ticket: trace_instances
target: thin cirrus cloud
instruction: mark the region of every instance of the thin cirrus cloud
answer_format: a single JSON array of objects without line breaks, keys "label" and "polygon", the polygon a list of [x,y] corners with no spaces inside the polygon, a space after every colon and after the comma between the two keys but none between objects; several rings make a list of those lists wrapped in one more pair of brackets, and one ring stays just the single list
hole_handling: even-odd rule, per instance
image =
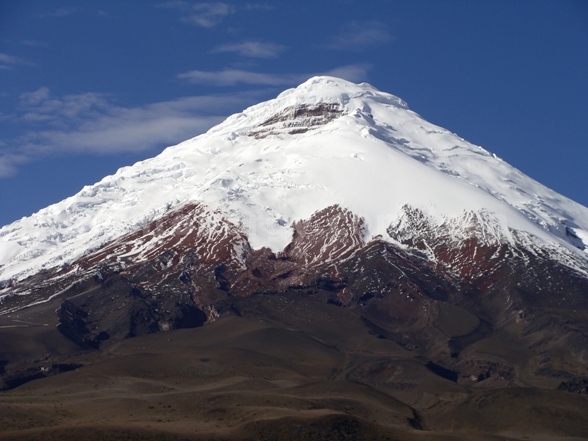
[{"label": "thin cirrus cloud", "polygon": [[177,0],[160,4],[157,6],[179,10],[182,14],[181,20],[186,23],[193,24],[206,28],[213,28],[223,21],[227,16],[235,12],[235,8],[231,5],[221,2],[208,2],[191,4],[181,0]]},{"label": "thin cirrus cloud", "polygon": [[4,53],[0,53],[0,70],[7,70],[11,69],[15,66],[20,65],[32,65],[33,63],[19,57]]},{"label": "thin cirrus cloud", "polygon": [[365,22],[352,22],[343,27],[339,33],[329,38],[328,42],[321,47],[326,49],[358,51],[363,50],[369,47],[387,43],[394,39],[388,28],[384,23],[374,20]]},{"label": "thin cirrus cloud", "polygon": [[364,80],[371,66],[366,64],[354,64],[338,67],[325,72],[309,73],[299,73],[269,74],[236,69],[226,69],[218,71],[210,71],[194,70],[179,74],[178,78],[189,82],[195,84],[217,86],[232,86],[240,84],[263,86],[293,86],[315,75],[328,75],[341,77],[351,81],[359,81]]},{"label": "thin cirrus cloud", "polygon": [[0,178],[4,178],[14,176],[17,172],[19,166],[30,161],[25,155],[13,152],[7,151],[6,152],[2,151],[0,146]]},{"label": "thin cirrus cloud", "polygon": [[269,10],[274,9],[274,6],[264,4],[248,3],[241,3],[234,5],[222,2],[206,2],[190,3],[183,0],[173,0],[167,2],[158,4],[157,7],[160,7],[179,10],[182,15],[181,21],[206,28],[213,28],[220,24],[227,17],[240,11]]},{"label": "thin cirrus cloud", "polygon": [[41,18],[54,17],[64,17],[80,12],[80,9],[76,8],[60,8],[48,13],[41,14]]},{"label": "thin cirrus cloud", "polygon": [[45,47],[49,46],[45,42],[37,40],[24,40],[19,43],[24,46],[35,47]]},{"label": "thin cirrus cloud", "polygon": [[220,86],[233,86],[239,84],[255,85],[274,86],[280,86],[287,85],[297,80],[294,79],[299,78],[299,74],[269,74],[236,69],[226,69],[219,71],[210,71],[194,70],[184,73],[178,74],[178,78],[193,84]]},{"label": "thin cirrus cloud", "polygon": [[241,43],[218,45],[212,51],[212,53],[232,52],[244,57],[257,58],[275,58],[286,49],[285,46],[275,43],[256,41],[246,41]]},{"label": "thin cirrus cloud", "polygon": [[78,153],[103,155],[145,151],[171,145],[202,133],[225,118],[227,114],[237,111],[258,101],[261,92],[254,91],[223,95],[190,96],[136,107],[124,107],[115,105],[110,96],[96,93],[86,93],[59,97],[53,96],[47,87],[20,95],[19,113],[8,118],[29,128],[27,132],[15,139],[5,140],[0,139],[0,178],[10,177],[18,171],[19,166],[50,154]]}]

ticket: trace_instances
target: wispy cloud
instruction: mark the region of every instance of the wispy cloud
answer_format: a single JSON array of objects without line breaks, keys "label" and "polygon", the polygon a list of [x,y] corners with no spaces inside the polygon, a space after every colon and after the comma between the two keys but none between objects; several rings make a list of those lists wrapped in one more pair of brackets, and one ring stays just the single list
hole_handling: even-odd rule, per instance
[{"label": "wispy cloud", "polygon": [[246,41],[240,43],[228,44],[216,46],[212,51],[213,53],[234,52],[244,57],[257,58],[275,58],[285,50],[285,46],[275,43],[256,41]]},{"label": "wispy cloud", "polygon": [[243,6],[243,9],[248,10],[274,10],[275,6],[267,4],[252,3],[248,3]]},{"label": "wispy cloud", "polygon": [[42,14],[41,16],[42,18],[49,17],[65,17],[76,13],[80,11],[80,9],[78,8],[60,8],[51,12]]},{"label": "wispy cloud", "polygon": [[6,70],[10,69],[14,66],[21,65],[32,65],[34,64],[22,58],[8,54],[4,53],[0,53],[0,70]]},{"label": "wispy cloud", "polygon": [[45,42],[37,40],[24,40],[19,43],[24,46],[35,47],[45,47],[48,45]]},{"label": "wispy cloud", "polygon": [[276,86],[287,85],[295,81],[300,76],[296,74],[268,74],[236,69],[225,69],[221,71],[210,71],[194,70],[179,74],[177,78],[182,79],[194,84],[200,84],[218,86],[232,86],[238,84]]},{"label": "wispy cloud", "polygon": [[55,97],[51,96],[50,91],[47,87],[42,87],[34,91],[21,94],[20,98],[19,107],[20,111],[19,120],[25,122],[46,123],[58,127],[63,127],[76,121],[81,118],[93,118],[110,107],[107,95],[94,93],[67,95],[63,97]]},{"label": "wispy cloud", "polygon": [[158,6],[163,7],[176,9],[182,12],[181,21],[207,28],[213,28],[223,21],[225,17],[235,12],[235,8],[231,5],[221,2],[190,3],[179,0],[162,3]]},{"label": "wispy cloud", "polygon": [[231,4],[223,2],[199,2],[195,3],[182,0],[171,0],[155,5],[159,7],[175,9],[181,12],[181,20],[186,23],[192,24],[206,28],[213,28],[219,25],[226,18],[231,15],[241,11],[267,11],[275,9],[275,6],[261,3],[247,3],[239,2],[236,4]]},{"label": "wispy cloud", "polygon": [[0,150],[0,178],[5,178],[13,176],[18,173],[18,167],[30,161],[24,155],[8,151],[6,152]]},{"label": "wispy cloud", "polygon": [[193,23],[203,27],[210,28],[214,27],[222,21],[227,15],[231,14],[234,10],[231,6],[224,3],[199,3],[192,6],[192,13],[182,18],[182,20],[188,23]]},{"label": "wispy cloud", "polygon": [[20,165],[47,155],[72,152],[90,154],[118,154],[124,152],[146,151],[171,145],[202,133],[232,113],[259,101],[260,91],[223,95],[190,96],[138,107],[124,107],[116,105],[112,97],[102,94],[88,93],[59,97],[53,96],[48,88],[41,89],[21,95],[19,113],[10,116],[10,122],[26,125],[30,129],[16,139],[0,140],[0,178],[13,175]]},{"label": "wispy cloud", "polygon": [[342,78],[354,82],[359,82],[367,80],[367,76],[368,72],[372,69],[372,65],[367,63],[360,64],[355,64],[340,66],[325,72],[320,75],[332,76]]},{"label": "wispy cloud", "polygon": [[238,84],[242,84],[264,86],[292,86],[304,81],[309,78],[316,75],[329,75],[342,77],[351,81],[362,81],[366,76],[372,66],[365,64],[356,64],[352,65],[341,66],[328,71],[312,73],[293,73],[271,74],[261,73],[237,69],[226,69],[219,71],[210,71],[194,70],[179,74],[178,78],[189,82],[195,84],[218,86],[233,86]]},{"label": "wispy cloud", "polygon": [[352,22],[346,25],[338,34],[331,37],[323,47],[328,49],[357,51],[362,50],[368,47],[390,42],[394,39],[388,28],[384,23],[375,20],[364,22]]}]

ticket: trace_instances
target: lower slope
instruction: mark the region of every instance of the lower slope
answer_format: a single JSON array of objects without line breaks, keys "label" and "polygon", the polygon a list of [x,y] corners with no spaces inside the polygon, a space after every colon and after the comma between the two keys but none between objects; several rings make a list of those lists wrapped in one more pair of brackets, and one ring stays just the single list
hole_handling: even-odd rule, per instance
[{"label": "lower slope", "polygon": [[[532,352],[522,336],[496,335],[482,340],[477,349],[487,357],[488,379],[474,381],[428,360],[420,352],[397,343],[390,327],[375,323],[375,317],[326,302],[327,292],[301,297],[299,291],[232,299],[222,317],[210,325],[193,329],[183,329],[131,338],[99,350],[79,351],[52,327],[28,327],[13,344],[27,342],[27,349],[38,358],[37,366],[48,369],[59,361],[76,367],[68,372],[37,379],[0,393],[0,439],[23,440],[123,439],[128,440],[325,440],[463,440],[472,439],[511,440],[581,440],[588,432],[585,416],[588,411],[588,396],[533,384]],[[50,303],[36,306],[21,318],[43,322]],[[517,358],[519,371],[512,378],[496,359],[506,363]],[[501,348],[499,340],[518,341],[519,347]],[[0,328],[1,342],[15,329]],[[6,342],[1,349],[6,355]]]}]

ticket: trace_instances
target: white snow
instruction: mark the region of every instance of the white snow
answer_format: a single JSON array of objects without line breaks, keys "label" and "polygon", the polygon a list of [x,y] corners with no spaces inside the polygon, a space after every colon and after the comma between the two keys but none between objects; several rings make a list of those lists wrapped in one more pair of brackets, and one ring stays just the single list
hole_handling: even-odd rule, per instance
[{"label": "white snow", "polygon": [[[529,232],[543,242],[566,247],[584,258],[588,255],[566,241],[566,225],[573,227],[579,243],[588,244],[588,209],[543,186],[480,147],[471,144],[445,129],[431,124],[409,109],[404,101],[364,83],[358,85],[332,77],[314,77],[296,88],[285,91],[275,99],[249,108],[231,117],[202,135],[165,150],[158,156],[124,168],[71,197],[0,229],[0,280],[23,278],[40,270],[70,262],[109,241],[146,224],[185,202],[200,201],[225,213],[229,220],[241,226],[255,249],[265,246],[279,252],[291,241],[291,222],[310,217],[313,212],[337,203],[365,219],[368,238],[379,235],[387,238],[386,229],[397,218],[403,205],[412,205],[439,219],[461,216],[465,211],[485,210],[503,221],[505,227]],[[324,103],[336,105],[344,113],[324,125],[313,125],[306,133],[288,134],[289,121],[261,127],[270,118],[296,106],[317,106]],[[262,128],[266,131],[266,137],[259,139],[251,135]]]}]

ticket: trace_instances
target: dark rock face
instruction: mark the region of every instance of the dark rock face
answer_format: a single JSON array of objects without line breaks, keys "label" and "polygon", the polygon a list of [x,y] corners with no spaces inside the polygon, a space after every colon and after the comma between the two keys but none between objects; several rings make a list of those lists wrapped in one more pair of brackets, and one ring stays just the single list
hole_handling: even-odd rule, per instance
[{"label": "dark rock face", "polygon": [[316,106],[300,105],[287,108],[282,112],[273,116],[265,121],[256,129],[251,131],[248,135],[258,139],[281,133],[286,133],[290,135],[301,134],[326,124],[342,115],[343,111],[338,104],[320,103]]},{"label": "dark rock face", "polygon": [[568,381],[564,381],[558,386],[558,390],[563,390],[580,394],[588,394],[588,378],[582,378],[584,379],[579,379]]},{"label": "dark rock face", "polygon": [[[89,347],[98,348],[99,344],[98,336],[89,336],[90,332],[87,326],[87,321],[88,313],[74,305],[70,300],[65,300],[56,312],[59,321],[58,328],[62,333],[78,344],[83,347]],[[109,334],[102,334],[103,340]]]},{"label": "dark rock face", "polygon": [[5,376],[2,379],[2,383],[0,383],[0,390],[10,390],[32,381],[45,378],[77,369],[83,366],[81,364],[73,363],[52,363],[54,364],[45,365],[40,368],[36,367],[29,367],[23,370],[18,371]]},{"label": "dark rock face", "polygon": [[180,279],[160,285],[164,293],[155,293],[147,289],[141,289],[132,283],[123,275],[115,274],[106,278],[101,285],[93,289],[79,294],[63,302],[56,312],[59,320],[58,329],[65,335],[84,348],[99,348],[102,344],[123,339],[171,329],[200,327],[206,322],[207,318],[203,311],[197,307],[193,299],[191,290]]}]

